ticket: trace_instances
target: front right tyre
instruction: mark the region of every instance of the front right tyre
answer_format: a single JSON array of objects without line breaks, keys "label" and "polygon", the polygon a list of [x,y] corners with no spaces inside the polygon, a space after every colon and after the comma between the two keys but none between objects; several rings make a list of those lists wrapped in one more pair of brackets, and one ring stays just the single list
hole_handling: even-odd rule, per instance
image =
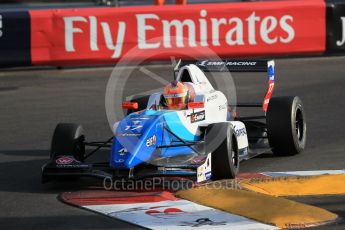
[{"label": "front right tyre", "polygon": [[239,170],[239,158],[237,146],[236,139],[233,133],[232,125],[228,122],[223,122],[219,123],[211,124],[207,127],[205,137],[206,149],[206,153],[211,153],[211,180],[234,179]]},{"label": "front right tyre", "polygon": [[69,155],[73,156],[77,160],[83,162],[84,160],[85,150],[84,139],[85,139],[83,127],[81,125],[70,123],[59,123],[55,128],[51,144],[51,148],[50,157],[53,158],[63,155]]}]

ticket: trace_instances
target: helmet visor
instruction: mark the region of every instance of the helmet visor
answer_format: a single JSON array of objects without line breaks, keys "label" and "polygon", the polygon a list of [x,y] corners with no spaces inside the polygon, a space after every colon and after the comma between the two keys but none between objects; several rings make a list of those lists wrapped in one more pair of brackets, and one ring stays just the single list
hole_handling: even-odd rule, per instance
[{"label": "helmet visor", "polygon": [[186,108],[186,106],[188,102],[188,94],[187,92],[185,93],[169,95],[164,95],[166,104],[169,109],[182,109]]}]

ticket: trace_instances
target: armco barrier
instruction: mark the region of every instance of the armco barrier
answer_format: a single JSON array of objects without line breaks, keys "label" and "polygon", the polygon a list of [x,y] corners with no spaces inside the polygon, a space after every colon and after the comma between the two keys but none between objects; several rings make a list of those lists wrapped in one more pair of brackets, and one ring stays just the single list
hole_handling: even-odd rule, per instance
[{"label": "armco barrier", "polygon": [[302,53],[321,53],[325,51],[325,2],[320,0],[307,0],[301,1],[287,0],[289,1],[235,3],[172,6],[78,9],[44,10],[31,10],[31,60],[33,65],[59,65],[102,64],[113,63],[124,57],[128,51],[134,48],[144,51],[134,57],[138,59],[150,56],[156,59],[168,59],[177,52],[183,57],[194,56],[196,50],[205,52],[211,50],[221,57],[282,55]]},{"label": "armco barrier", "polygon": [[[128,51],[134,48],[142,51],[140,55],[134,57],[140,59],[149,56],[153,59],[168,59],[178,53],[179,57],[195,57],[196,50],[206,53],[210,50],[222,57],[284,55],[302,53],[321,53],[325,51],[325,3],[321,0],[288,0],[273,2],[259,2],[171,6],[111,8],[65,9],[21,11],[0,11],[0,67],[31,65],[59,65],[104,64],[116,62],[125,56]],[[328,33],[332,35],[327,45],[333,49],[340,49],[344,46],[335,46],[331,39],[342,45],[341,32],[337,33],[333,27],[328,26]],[[335,7],[331,14],[335,17],[343,9]]]},{"label": "armco barrier", "polygon": [[0,10],[0,67],[17,66],[23,66],[31,64],[30,55],[30,20],[29,15],[27,11],[4,11]]},{"label": "armco barrier", "polygon": [[344,52],[345,50],[345,2],[341,1],[335,1],[327,3],[327,20],[326,18],[327,24],[327,51],[332,52],[337,52],[341,51]]}]

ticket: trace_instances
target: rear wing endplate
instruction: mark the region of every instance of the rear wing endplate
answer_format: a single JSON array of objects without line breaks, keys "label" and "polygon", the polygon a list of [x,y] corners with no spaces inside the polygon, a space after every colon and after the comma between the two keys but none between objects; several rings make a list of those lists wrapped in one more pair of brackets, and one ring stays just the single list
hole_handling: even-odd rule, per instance
[{"label": "rear wing endplate", "polygon": [[200,68],[203,72],[266,72],[268,80],[266,93],[263,100],[262,107],[266,113],[268,107],[269,101],[273,93],[275,85],[275,64],[274,60],[209,60],[189,61],[185,61],[179,60],[177,64],[174,69],[175,72],[179,71],[180,68],[186,65],[193,64]]}]

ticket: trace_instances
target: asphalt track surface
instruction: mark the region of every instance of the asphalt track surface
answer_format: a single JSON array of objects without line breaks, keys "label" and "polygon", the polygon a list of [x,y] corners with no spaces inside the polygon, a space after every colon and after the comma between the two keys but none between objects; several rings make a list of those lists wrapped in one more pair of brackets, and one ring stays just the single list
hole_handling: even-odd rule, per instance
[{"label": "asphalt track surface", "polygon": [[[104,107],[105,90],[112,68],[101,68],[22,70],[0,71],[0,219],[0,229],[133,229],[132,225],[83,210],[63,204],[57,200],[57,195],[63,191],[75,191],[83,186],[84,181],[41,185],[40,180],[41,165],[48,159],[50,141],[55,125],[59,122],[75,122],[84,125],[88,140],[102,140],[108,138],[111,134]],[[345,67],[345,57],[321,57],[316,58],[281,59],[276,61],[277,75],[277,87],[274,95],[299,95],[302,99],[306,109],[308,124],[308,138],[306,151],[302,154],[290,157],[276,157],[266,154],[241,164],[241,172],[284,171],[306,170],[345,169]],[[262,95],[265,84],[259,85],[265,78],[246,74],[235,79],[238,91],[241,91],[241,100],[249,100]],[[324,197],[294,198],[294,199],[328,209],[345,218],[345,196],[328,196]],[[141,92],[162,85],[139,71],[129,78],[127,93]],[[170,81],[172,77],[171,66],[154,65],[145,68]],[[345,229],[344,221],[339,223],[317,228],[320,229]]]}]

